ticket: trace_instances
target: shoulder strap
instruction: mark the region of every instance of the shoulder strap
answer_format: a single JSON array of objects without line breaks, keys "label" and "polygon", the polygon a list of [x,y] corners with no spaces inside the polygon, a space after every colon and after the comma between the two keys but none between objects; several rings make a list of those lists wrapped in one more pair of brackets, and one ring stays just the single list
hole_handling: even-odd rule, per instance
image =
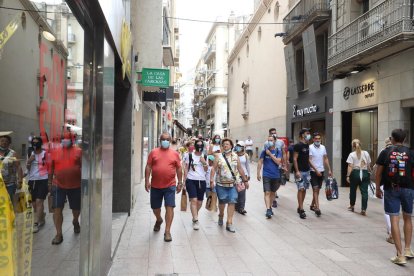
[{"label": "shoulder strap", "polygon": [[222,153],[223,158],[224,158],[229,169],[235,181],[237,180],[237,179],[231,167],[225,154],[226,153]]},{"label": "shoulder strap", "polygon": [[[189,152],[188,154],[189,160],[188,167],[188,169],[189,171],[191,167],[193,162],[192,153]],[[194,171],[194,168],[193,169]]]}]

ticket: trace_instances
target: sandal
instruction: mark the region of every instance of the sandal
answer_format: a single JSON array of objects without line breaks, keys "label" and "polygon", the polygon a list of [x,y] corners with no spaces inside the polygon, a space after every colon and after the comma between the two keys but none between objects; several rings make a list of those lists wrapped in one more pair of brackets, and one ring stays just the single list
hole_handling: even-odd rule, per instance
[{"label": "sandal", "polygon": [[348,211],[354,212],[354,206],[349,206],[348,209]]},{"label": "sandal", "polygon": [[366,210],[361,210],[360,214],[363,216],[366,216]]},{"label": "sandal", "polygon": [[156,232],[160,231],[161,223],[162,225],[163,221],[162,218],[160,221],[156,221],[155,225],[154,226],[153,231]]},{"label": "sandal", "polygon": [[78,221],[73,221],[74,231],[74,233],[78,234],[79,232],[80,234],[80,225]]},{"label": "sandal", "polygon": [[61,235],[56,235],[54,239],[52,240],[52,244],[55,245],[57,245],[63,242],[63,236]]},{"label": "sandal", "polygon": [[311,211],[315,211],[316,209],[314,205],[310,205],[310,209]]},{"label": "sandal", "polygon": [[247,211],[243,209],[243,210],[240,211],[240,214],[244,215],[248,212]]}]

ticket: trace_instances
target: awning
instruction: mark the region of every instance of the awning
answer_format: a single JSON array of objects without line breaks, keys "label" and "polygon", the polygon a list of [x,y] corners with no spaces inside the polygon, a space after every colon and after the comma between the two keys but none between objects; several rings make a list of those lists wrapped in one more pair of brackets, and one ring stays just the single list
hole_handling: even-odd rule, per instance
[{"label": "awning", "polygon": [[185,133],[187,133],[187,129],[179,122],[177,121],[179,120],[174,120],[174,124]]}]

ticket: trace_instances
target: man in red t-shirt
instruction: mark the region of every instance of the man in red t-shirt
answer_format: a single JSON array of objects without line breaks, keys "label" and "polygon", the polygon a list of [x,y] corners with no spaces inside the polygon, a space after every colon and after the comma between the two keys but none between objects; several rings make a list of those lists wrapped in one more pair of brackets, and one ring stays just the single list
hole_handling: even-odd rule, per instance
[{"label": "man in red t-shirt", "polygon": [[52,158],[51,165],[51,171],[49,175],[49,189],[53,197],[53,205],[54,211],[53,218],[57,233],[51,243],[56,245],[62,243],[63,239],[62,230],[63,216],[62,212],[64,207],[66,198],[68,199],[69,205],[72,210],[74,231],[76,233],[80,233],[80,229],[79,218],[81,206],[81,158],[82,156],[81,149],[73,145],[73,138],[71,134],[66,134],[62,140],[62,147],[53,150],[51,154]]},{"label": "man in red t-shirt", "polygon": [[[181,161],[178,153],[170,148],[170,144],[171,138],[169,133],[163,133],[160,137],[161,146],[151,151],[148,157],[145,173],[145,188],[147,192],[150,192],[151,207],[156,218],[156,222],[153,230],[156,232],[160,231],[160,227],[163,222],[161,215],[162,200],[164,199],[164,205],[166,209],[166,213],[165,217],[166,223],[164,238],[166,242],[172,241],[170,230],[174,214],[175,200],[175,192],[179,193],[182,189],[182,174]],[[176,187],[176,174],[178,179],[178,184]]]}]

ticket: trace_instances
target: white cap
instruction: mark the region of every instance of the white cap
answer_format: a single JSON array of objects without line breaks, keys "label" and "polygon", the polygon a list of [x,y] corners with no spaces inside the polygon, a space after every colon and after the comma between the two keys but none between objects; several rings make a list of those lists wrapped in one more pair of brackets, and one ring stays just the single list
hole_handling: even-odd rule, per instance
[{"label": "white cap", "polygon": [[236,145],[238,145],[242,147],[245,147],[245,143],[243,141],[239,141],[239,143],[238,141]]}]

